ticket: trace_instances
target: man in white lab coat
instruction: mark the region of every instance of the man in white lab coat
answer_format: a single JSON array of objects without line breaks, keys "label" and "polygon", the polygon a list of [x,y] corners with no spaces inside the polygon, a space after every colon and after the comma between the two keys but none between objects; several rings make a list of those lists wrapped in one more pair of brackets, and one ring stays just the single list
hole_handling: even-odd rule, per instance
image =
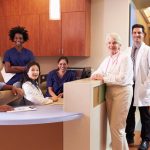
[{"label": "man in white lab coat", "polygon": [[148,150],[150,138],[150,47],[146,45],[143,41],[145,36],[144,26],[140,24],[136,24],[132,26],[132,31],[133,45],[131,49],[130,49],[133,62],[134,76],[134,84],[133,89],[134,87],[134,92],[133,101],[130,108],[127,120],[126,133],[128,134],[126,135],[127,139],[129,145],[134,143],[134,139],[135,119],[135,114],[136,106],[140,107],[139,108],[141,120],[142,127],[141,130],[141,138],[142,140],[140,145],[138,149],[141,150]]}]

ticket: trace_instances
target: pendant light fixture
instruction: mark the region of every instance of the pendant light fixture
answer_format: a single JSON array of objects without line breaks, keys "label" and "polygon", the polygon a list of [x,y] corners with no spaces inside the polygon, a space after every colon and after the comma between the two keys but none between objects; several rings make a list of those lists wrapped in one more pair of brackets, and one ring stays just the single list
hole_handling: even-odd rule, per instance
[{"label": "pendant light fixture", "polygon": [[49,0],[49,19],[52,20],[60,20],[61,15],[60,8],[60,0]]}]

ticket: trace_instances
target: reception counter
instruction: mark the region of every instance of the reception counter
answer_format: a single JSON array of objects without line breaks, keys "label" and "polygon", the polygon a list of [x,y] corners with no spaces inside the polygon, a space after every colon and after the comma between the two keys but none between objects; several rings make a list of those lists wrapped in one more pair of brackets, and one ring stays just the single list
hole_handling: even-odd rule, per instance
[{"label": "reception counter", "polygon": [[63,123],[63,149],[66,150],[105,150],[106,148],[106,139],[107,119],[106,114],[105,99],[104,94],[105,96],[105,85],[99,81],[87,79],[84,79],[71,82],[65,83],[64,88],[64,111],[67,112],[79,112],[83,114],[83,117],[79,120],[68,122]]},{"label": "reception counter", "polygon": [[63,106],[61,105],[46,105],[44,106],[38,106],[34,107],[37,109],[31,111],[15,112],[8,112],[0,113],[0,125],[23,125],[38,124],[53,123],[69,121],[77,119],[79,119],[82,115],[81,113],[65,112],[63,110]]},{"label": "reception counter", "polygon": [[43,106],[36,106],[36,110],[20,112],[1,112],[0,115],[0,134],[1,132],[0,141],[0,149],[5,150],[51,150],[49,149],[56,150],[63,150],[63,122],[67,121],[71,121],[76,119],[80,119],[83,115],[80,113],[68,112],[64,112],[63,107],[63,105],[47,105]]},{"label": "reception counter", "polygon": [[14,112],[0,113],[0,131],[1,135],[0,137],[1,145],[1,149],[6,150],[28,150],[51,150],[49,149],[56,150],[106,150],[106,130],[107,126],[106,119],[106,112],[104,95],[105,91],[105,85],[99,81],[95,81],[88,79],[84,79],[75,81],[64,83],[64,105],[55,105],[37,106],[35,111],[19,112]]}]

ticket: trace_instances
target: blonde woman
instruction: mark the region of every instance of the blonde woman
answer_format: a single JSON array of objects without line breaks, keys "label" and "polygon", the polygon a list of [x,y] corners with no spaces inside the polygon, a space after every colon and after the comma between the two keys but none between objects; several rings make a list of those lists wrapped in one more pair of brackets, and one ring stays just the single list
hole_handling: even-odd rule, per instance
[{"label": "blonde woman", "polygon": [[95,80],[101,80],[105,83],[106,83],[107,88],[106,89],[106,101],[107,111],[110,127],[111,136],[112,140],[112,149],[115,150],[129,150],[128,145],[126,139],[125,129],[126,125],[126,120],[129,109],[129,107],[131,103],[133,92],[132,86],[133,82],[133,65],[130,56],[125,53],[120,51],[121,45],[121,39],[119,35],[115,33],[111,33],[107,36],[106,40],[106,44],[109,52],[109,56],[105,58],[103,62],[102,62],[97,70],[92,74],[91,78]]}]

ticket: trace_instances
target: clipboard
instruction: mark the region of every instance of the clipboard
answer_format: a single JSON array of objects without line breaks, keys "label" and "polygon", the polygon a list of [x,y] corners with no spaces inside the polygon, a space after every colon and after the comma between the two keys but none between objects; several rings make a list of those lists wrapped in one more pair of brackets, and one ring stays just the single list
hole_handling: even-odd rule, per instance
[{"label": "clipboard", "polygon": [[5,68],[4,66],[1,71],[1,74],[3,78],[5,83],[6,83],[16,74],[14,73],[6,73]]}]

